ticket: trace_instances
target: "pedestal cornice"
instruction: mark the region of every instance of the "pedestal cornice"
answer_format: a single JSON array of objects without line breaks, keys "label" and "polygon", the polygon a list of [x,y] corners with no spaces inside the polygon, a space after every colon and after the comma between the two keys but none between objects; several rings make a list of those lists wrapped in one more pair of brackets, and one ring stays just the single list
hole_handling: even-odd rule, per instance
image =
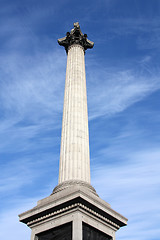
[{"label": "pedestal cornice", "polygon": [[52,195],[46,198],[39,201],[38,202],[36,207],[19,215],[20,221],[25,223],[32,228],[33,227],[45,222],[52,221],[56,218],[62,216],[66,215],[78,210],[83,212],[89,216],[103,222],[109,226],[116,231],[121,227],[127,225],[127,219],[120,214],[113,210],[108,203],[101,199],[96,195],[92,191],[88,190],[81,186],[76,185],[71,187],[67,189],[63,189],[61,192],[56,192]]}]

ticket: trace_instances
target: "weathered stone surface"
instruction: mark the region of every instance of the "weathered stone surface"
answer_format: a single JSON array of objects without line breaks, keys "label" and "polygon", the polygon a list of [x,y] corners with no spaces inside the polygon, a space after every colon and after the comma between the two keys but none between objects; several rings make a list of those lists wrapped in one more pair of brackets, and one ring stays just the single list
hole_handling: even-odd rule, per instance
[{"label": "weathered stone surface", "polygon": [[86,87],[85,65],[84,56],[84,51],[83,47],[78,44],[74,44],[69,47],[67,61],[66,77],[65,88],[64,103],[63,114],[62,133],[61,140],[60,165],[59,170],[59,183],[70,180],[78,180],[85,181],[90,183],[90,164],[89,145],[88,122],[87,102]]}]

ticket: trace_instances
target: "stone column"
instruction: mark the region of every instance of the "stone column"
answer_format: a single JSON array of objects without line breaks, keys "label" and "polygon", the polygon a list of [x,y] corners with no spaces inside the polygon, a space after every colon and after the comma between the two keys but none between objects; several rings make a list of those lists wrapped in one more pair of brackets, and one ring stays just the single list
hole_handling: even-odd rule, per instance
[{"label": "stone column", "polygon": [[66,74],[65,91],[64,101],[63,118],[62,126],[61,147],[60,160],[59,179],[59,183],[69,180],[81,180],[90,183],[90,166],[89,147],[88,124],[87,102],[86,87],[85,69],[84,54],[84,50],[82,46],[78,44],[74,44],[69,47],[68,51],[67,64]]},{"label": "stone column", "polygon": [[37,206],[19,215],[20,221],[26,224],[30,227],[32,231],[31,240],[53,239],[64,239],[64,234],[67,239],[77,240],[88,239],[88,235],[90,239],[110,239],[115,240],[115,232],[121,227],[127,225],[127,219],[112,209],[108,203],[101,199],[100,199],[95,190],[90,184],[90,166],[89,147],[88,124],[86,86],[85,69],[84,54],[86,49],[93,47],[93,42],[89,41],[86,34],[83,35],[81,31],[78,23],[74,23],[74,29],[63,38],[58,40],[59,45],[64,46],[68,55],[67,60],[65,91],[62,130],[61,150],[60,159],[59,183],[54,189],[51,195],[48,197],[38,201]]},{"label": "stone column", "polygon": [[65,47],[67,54],[68,54],[67,59],[66,77],[65,88],[64,102],[63,115],[62,130],[61,143],[60,162],[59,173],[59,184],[60,184],[66,181],[71,181],[76,180],[85,182],[90,184],[90,162],[89,145],[88,122],[87,100],[86,87],[85,65],[84,54],[86,49],[93,47],[93,43],[87,39],[87,35],[85,34],[83,35],[81,31],[78,23],[75,23],[71,33],[68,32],[66,37],[58,40],[59,44]]}]

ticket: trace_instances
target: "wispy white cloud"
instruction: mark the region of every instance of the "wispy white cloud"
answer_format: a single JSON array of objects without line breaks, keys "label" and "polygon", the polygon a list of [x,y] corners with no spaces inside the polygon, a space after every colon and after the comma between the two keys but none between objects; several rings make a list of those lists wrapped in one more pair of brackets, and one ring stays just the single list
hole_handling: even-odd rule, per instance
[{"label": "wispy white cloud", "polygon": [[116,71],[118,70],[114,69],[107,69],[101,72],[101,68],[97,72],[97,74],[95,70],[92,76],[91,73],[89,79],[91,84],[88,84],[88,91],[89,113],[90,119],[105,115],[111,115],[123,111],[130,106],[139,101],[160,88],[160,81],[159,74],[152,74],[152,76],[147,76],[141,75],[140,71],[136,72],[134,69],[132,70]]},{"label": "wispy white cloud", "polygon": [[[144,16],[137,16],[137,18],[133,17],[130,17],[112,18],[108,21],[110,21],[110,23],[115,24],[115,28],[112,30],[115,31],[117,33],[122,34],[120,35],[127,33],[132,33],[136,31],[140,31],[141,33],[143,32],[147,32],[151,29],[153,31],[159,30],[160,20],[160,18],[156,16],[150,17],[151,18]],[[121,23],[120,25],[117,23]],[[121,29],[120,27],[121,24]],[[119,28],[119,32],[118,30]]]},{"label": "wispy white cloud", "polygon": [[[35,186],[35,182],[37,181],[41,182],[42,175],[45,179],[46,174],[50,179],[50,174],[52,175],[53,172],[56,171],[54,167],[51,172],[51,168],[53,168],[53,164],[54,165],[58,167],[59,154],[58,157],[56,154],[48,152],[49,153],[26,154],[21,156],[16,158],[11,156],[8,160],[9,161],[5,161],[5,159],[2,159],[1,164],[1,169],[2,169],[0,181],[0,193],[3,198],[7,196],[14,196],[14,198],[17,193],[19,196],[19,192],[26,186],[26,190],[29,186],[30,189]],[[53,176],[52,177],[52,182],[54,179],[56,185],[58,179]],[[47,184],[47,180],[46,178],[46,183],[43,180],[43,184]],[[43,189],[39,189],[40,191]],[[53,185],[52,188],[54,187]]]},{"label": "wispy white cloud", "polygon": [[[3,56],[3,65],[1,65],[2,70],[1,75],[3,80],[1,80],[1,100],[3,104],[2,106],[7,109],[12,109],[19,114],[30,113],[33,108],[37,109],[39,104],[42,109],[43,107],[43,112],[49,110],[54,107],[54,109],[59,110],[59,102],[62,103],[63,91],[59,91],[64,84],[65,68],[61,67],[64,62],[64,57],[59,58],[60,52],[58,51],[47,55],[39,54],[37,56],[27,57],[20,56],[16,55],[10,55],[5,58]],[[57,91],[61,93],[61,99],[59,96],[59,101],[57,101]],[[54,104],[56,101],[56,106]]]},{"label": "wispy white cloud", "polygon": [[[133,239],[138,238],[145,239],[153,239],[160,231],[157,225],[157,221],[159,221],[159,215],[157,212],[159,205],[160,198],[159,193],[160,180],[159,176],[160,162],[160,153],[159,149],[151,149],[137,152],[123,153],[123,157],[127,162],[123,163],[122,161],[121,165],[105,165],[103,161],[103,166],[97,166],[93,171],[93,183],[101,197],[111,204],[111,205],[115,210],[119,211],[130,219],[127,228],[123,231],[118,232],[118,239]],[[120,154],[122,155],[122,151]]]},{"label": "wispy white cloud", "polygon": [[111,18],[109,21],[111,26],[109,30],[111,38],[117,36],[117,35],[121,36],[125,36],[136,35],[136,42],[139,49],[159,49],[160,47],[159,41],[160,25],[160,18],[157,16],[152,15],[154,16],[150,17],[140,16],[135,19],[135,18],[115,18]]},{"label": "wispy white cloud", "polygon": [[[65,76],[65,66],[64,62],[65,54],[59,58],[60,52],[58,51],[47,55],[39,54],[32,58],[30,57],[24,57],[20,55],[7,55],[7,56],[0,59],[1,63],[1,79],[0,83],[1,89],[0,95],[1,109],[1,120],[0,124],[1,136],[1,150],[5,144],[6,145],[12,144],[15,140],[24,138],[25,144],[27,139],[33,137],[44,130],[60,128],[61,124],[61,115],[63,107],[63,99]],[[21,144],[24,143],[22,139]]]}]

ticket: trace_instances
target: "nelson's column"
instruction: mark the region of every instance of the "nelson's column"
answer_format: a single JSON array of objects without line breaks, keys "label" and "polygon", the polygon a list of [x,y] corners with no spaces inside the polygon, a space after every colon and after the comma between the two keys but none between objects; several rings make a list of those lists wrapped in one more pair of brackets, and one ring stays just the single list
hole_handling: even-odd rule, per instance
[{"label": "nelson's column", "polygon": [[36,207],[19,215],[20,221],[26,224],[32,229],[31,240],[104,240],[115,239],[115,232],[121,227],[127,225],[127,219],[112,209],[109,204],[100,198],[90,183],[90,164],[89,145],[88,122],[86,86],[84,53],[89,48],[93,48],[94,43],[87,39],[87,35],[82,33],[80,29],[79,23],[74,23],[74,27],[71,32],[67,32],[66,37],[62,38],[58,40],[59,45],[64,46],[67,53],[67,63],[65,89],[62,128],[61,145],[59,175],[59,182],[50,196],[39,201],[38,202]]}]

